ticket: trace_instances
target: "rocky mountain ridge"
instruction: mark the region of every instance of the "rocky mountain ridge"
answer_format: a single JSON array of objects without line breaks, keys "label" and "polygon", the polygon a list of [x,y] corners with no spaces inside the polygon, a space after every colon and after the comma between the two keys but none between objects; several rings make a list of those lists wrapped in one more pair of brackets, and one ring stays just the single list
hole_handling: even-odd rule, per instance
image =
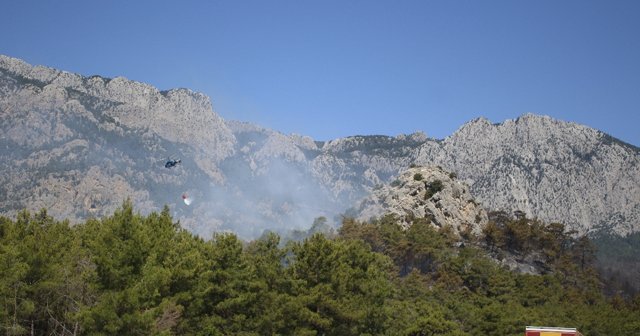
[{"label": "rocky mountain ridge", "polygon": [[640,221],[640,151],[635,147],[624,144],[597,130],[572,123],[563,122],[549,117],[527,114],[517,119],[494,125],[485,119],[478,119],[464,125],[450,137],[439,143],[422,146],[416,157],[416,163],[429,163],[438,164],[457,173],[471,185],[472,192],[487,208],[523,211],[528,217],[537,217],[546,221],[561,221],[582,233],[599,228],[611,229],[619,233],[638,231]]},{"label": "rocky mountain ridge", "polygon": [[[209,98],[202,94],[186,89],[177,89],[162,91],[150,85],[118,77],[112,79],[99,76],[86,77],[71,73],[41,66],[32,66],[21,60],[0,55],[0,67],[5,77],[11,77],[14,83],[5,87],[3,94],[13,99],[5,102],[4,110],[27,110],[31,112],[39,110],[51,110],[69,109],[75,111],[94,112],[94,117],[102,120],[91,120],[110,130],[121,125],[133,129],[142,129],[150,131],[171,142],[186,144],[199,150],[195,162],[214,179],[222,179],[222,175],[209,160],[219,161],[232,154],[234,138],[220,116],[212,112],[212,106]],[[68,134],[63,125],[55,124],[62,129],[57,129],[56,135],[60,137],[64,133]],[[49,140],[53,134],[45,133],[39,143]],[[17,134],[11,139],[23,142]]]},{"label": "rocky mountain ridge", "polygon": [[[481,118],[469,122],[445,139],[432,139],[421,133],[391,137],[382,135],[356,136],[321,142],[299,135],[288,135],[251,124],[224,120],[214,112],[207,96],[184,89],[161,91],[149,85],[121,78],[87,77],[26,63],[10,57],[0,56],[0,164],[2,168],[0,210],[2,214],[12,215],[21,208],[49,208],[52,215],[76,220],[106,214],[128,197],[144,212],[170,205],[183,225],[205,236],[217,230],[236,230],[247,236],[258,236],[263,230],[308,227],[316,216],[331,218],[358,204],[363,198],[395,180],[411,165],[440,166],[468,185],[470,195],[490,210],[520,211],[546,221],[560,221],[582,233],[603,228],[619,234],[640,231],[640,150],[592,128],[531,114],[497,124]],[[162,167],[160,160],[176,153],[183,159],[183,165],[171,171]],[[181,206],[180,196],[184,191],[193,195],[195,201],[191,207]]]},{"label": "rocky mountain ridge", "polygon": [[[518,118],[494,124],[483,118],[473,120],[460,127],[453,135],[441,140],[428,138],[422,133],[395,136],[356,136],[328,141],[315,148],[298,149],[307,156],[305,162],[298,153],[297,163],[308,165],[311,175],[335,197],[349,200],[350,204],[357,204],[359,200],[380,185],[391,182],[412,164],[428,166],[435,165],[454,173],[470,187],[471,194],[489,210],[521,211],[529,217],[551,222],[561,222],[580,233],[602,230],[623,234],[640,230],[640,150],[636,147],[622,142],[600,131],[581,125],[532,114],[526,114]],[[261,133],[270,139],[271,146],[282,148],[294,148],[293,140],[281,134],[277,138],[269,132]],[[261,158],[256,158],[255,165],[261,165]]]}]

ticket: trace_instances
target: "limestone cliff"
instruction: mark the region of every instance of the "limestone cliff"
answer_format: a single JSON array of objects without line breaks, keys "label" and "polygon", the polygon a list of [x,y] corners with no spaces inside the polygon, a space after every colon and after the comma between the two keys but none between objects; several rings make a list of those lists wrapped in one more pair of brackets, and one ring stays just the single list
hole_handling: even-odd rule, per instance
[{"label": "limestone cliff", "polygon": [[[214,231],[233,230],[247,237],[259,236],[265,229],[303,228],[310,225],[315,217],[324,216],[332,220],[373,192],[379,194],[382,186],[400,178],[410,165],[439,166],[457,176],[456,181],[469,185],[469,195],[490,210],[521,211],[530,217],[562,222],[581,233],[604,229],[620,234],[640,231],[640,150],[593,128],[531,114],[496,124],[482,118],[471,121],[445,139],[433,139],[420,132],[407,136],[361,135],[320,142],[302,135],[287,135],[255,125],[224,120],[213,111],[210,100],[204,95],[185,89],[161,91],[149,85],[121,78],[88,77],[40,66],[34,66],[13,58],[0,55],[0,214],[11,215],[25,207],[35,210],[46,206],[52,215],[77,221],[109,213],[125,198],[131,198],[141,211],[157,210],[165,204],[170,205],[184,226],[206,236]],[[179,155],[184,163],[175,169],[164,169],[162,161],[171,155]],[[196,201],[189,207],[181,206],[180,194],[188,191]],[[417,215],[431,208],[418,206]]]},{"label": "limestone cliff", "polygon": [[[18,59],[0,56],[0,152],[2,156],[0,163],[3,172],[0,176],[0,208],[3,214],[10,215],[25,207],[35,211],[46,206],[52,215],[76,222],[86,218],[110,213],[126,198],[131,198],[141,211],[157,210],[165,204],[175,204],[183,190],[198,189],[204,179],[206,185],[224,183],[224,177],[217,164],[232,154],[235,138],[219,116],[212,111],[211,104],[206,96],[184,89],[162,92],[151,86],[122,78],[108,79],[97,76],[87,77],[40,66],[32,66]],[[169,155],[184,155],[184,165],[189,165],[189,170],[166,170],[162,163]]]},{"label": "limestone cliff", "polygon": [[549,117],[528,114],[514,120],[508,120],[500,124],[492,124],[486,119],[478,119],[465,124],[451,136],[442,141],[425,144],[415,155],[416,164],[437,164],[456,173],[470,184],[472,193],[489,208],[512,211],[520,210],[530,217],[537,217],[546,221],[560,221],[582,233],[602,228],[623,234],[640,230],[640,150],[636,147],[623,143],[600,131],[577,124],[560,121]]},{"label": "limestone cliff", "polygon": [[[186,89],[176,89],[162,92],[150,85],[118,77],[112,79],[95,76],[88,77],[40,66],[32,66],[21,60],[0,55],[0,70],[5,82],[0,100],[2,117],[7,121],[28,123],[30,131],[38,134],[24,134],[21,128],[8,126],[16,132],[9,132],[9,139],[21,144],[30,144],[37,146],[54,139],[72,137],[72,131],[62,123],[50,119],[59,114],[75,114],[84,117],[108,130],[121,130],[120,126],[132,129],[145,129],[170,142],[186,144],[197,150],[195,162],[214,179],[221,181],[222,175],[215,164],[232,154],[234,138],[220,116],[214,113],[209,98],[202,94]],[[36,135],[35,142],[33,137],[26,135]]]}]

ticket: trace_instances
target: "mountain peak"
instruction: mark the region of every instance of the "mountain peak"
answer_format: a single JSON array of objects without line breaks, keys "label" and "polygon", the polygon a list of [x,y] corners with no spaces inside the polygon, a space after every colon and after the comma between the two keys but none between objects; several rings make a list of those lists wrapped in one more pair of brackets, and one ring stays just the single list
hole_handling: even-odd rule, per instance
[{"label": "mountain peak", "polygon": [[[91,110],[98,113],[101,119],[114,120],[120,125],[134,129],[147,129],[168,140],[193,146],[203,152],[209,152],[208,156],[223,158],[231,154],[233,150],[233,135],[220,116],[214,113],[210,100],[206,95],[183,88],[161,91],[151,85],[119,76],[111,79],[98,76],[85,77],[80,75],[41,66],[33,66],[21,60],[0,55],[0,69],[4,69],[6,76],[11,77],[16,83],[33,82],[37,83],[42,87],[56,88],[70,93],[66,99],[79,102],[79,108]],[[35,106],[33,102],[42,100],[40,92],[32,92],[24,103],[37,109],[43,109],[42,104]],[[214,172],[208,167],[211,174],[219,176],[219,172]],[[200,162],[204,164],[203,158]]]}]

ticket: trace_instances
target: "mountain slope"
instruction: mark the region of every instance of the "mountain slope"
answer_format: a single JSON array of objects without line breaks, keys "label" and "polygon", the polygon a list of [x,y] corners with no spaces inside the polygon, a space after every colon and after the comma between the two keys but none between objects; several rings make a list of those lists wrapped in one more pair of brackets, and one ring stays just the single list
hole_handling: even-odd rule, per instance
[{"label": "mountain slope", "polygon": [[[320,215],[332,220],[381,185],[390,183],[411,165],[440,166],[468,185],[472,196],[490,210],[520,211],[546,221],[560,221],[580,233],[602,228],[618,234],[640,231],[640,150],[592,128],[531,114],[497,124],[481,118],[469,122],[447,138],[439,140],[429,138],[423,133],[392,137],[379,135],[356,136],[321,142],[299,135],[287,135],[255,125],[224,120],[214,112],[208,97],[185,89],[162,91],[145,84],[121,78],[87,77],[35,65],[0,55],[0,170],[0,213],[11,216],[24,207],[35,210],[45,206],[53,216],[77,221],[110,213],[126,198],[131,198],[141,212],[157,210],[167,203],[184,226],[204,236],[220,230],[232,230],[244,237],[258,237],[265,229],[278,230],[307,227]],[[164,169],[162,160],[171,155],[178,155],[184,161],[177,169]],[[182,205],[180,197],[186,191],[196,201],[190,206]]]},{"label": "mountain slope", "polygon": [[[454,173],[470,186],[472,195],[486,207],[493,210],[518,211],[545,221],[558,221],[581,233],[602,229],[619,234],[640,231],[640,150],[595,129],[542,116],[529,114],[495,125],[482,117],[464,125],[452,135],[442,140],[431,139],[420,133],[395,137],[381,136],[355,136],[329,141],[312,151],[313,155],[307,157],[312,175],[336,197],[348,199],[350,204],[355,204],[380,184],[389,183],[412,164],[423,165],[437,165]],[[281,147],[291,146],[291,140],[282,139]]]},{"label": "mountain slope", "polygon": [[560,221],[581,232],[602,228],[609,229],[621,234],[640,230],[640,149],[623,143],[595,129],[546,117],[529,114],[494,126],[485,119],[478,119],[465,124],[451,136],[438,143],[431,143],[422,147],[416,157],[416,162],[437,164],[457,173],[471,185],[472,193],[486,206],[492,209],[519,210],[531,217],[537,217],[546,221]]},{"label": "mountain slope", "polygon": [[[100,216],[112,212],[125,198],[131,198],[142,212],[157,210],[164,204],[174,204],[184,190],[201,189],[201,181],[220,182],[224,179],[216,164],[232,154],[234,138],[220,117],[211,112],[211,105],[205,96],[183,89],[161,92],[150,86],[121,78],[107,79],[96,76],[86,77],[43,67],[31,66],[17,59],[0,56],[0,117],[2,162],[0,207],[7,215],[25,207],[35,210],[46,206],[55,217],[69,219],[74,222],[93,216]],[[162,160],[175,153],[184,155],[183,164],[190,169],[164,169]]]}]

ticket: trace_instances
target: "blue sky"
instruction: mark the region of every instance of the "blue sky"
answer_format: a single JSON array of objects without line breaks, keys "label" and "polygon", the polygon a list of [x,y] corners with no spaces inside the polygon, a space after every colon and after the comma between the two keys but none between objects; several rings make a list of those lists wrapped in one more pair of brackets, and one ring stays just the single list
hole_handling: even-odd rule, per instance
[{"label": "blue sky", "polygon": [[351,135],[372,134],[394,135],[422,131],[435,138],[447,137],[468,120],[483,116],[496,123],[532,112],[594,127],[639,147],[640,141],[640,1],[539,0],[535,1],[426,1],[306,1],[242,1],[21,1],[4,1],[0,15],[0,53],[26,61],[86,75],[122,76],[164,89],[184,87],[207,94],[211,98],[215,111],[226,119],[248,121],[286,133],[306,134],[320,141]]}]

